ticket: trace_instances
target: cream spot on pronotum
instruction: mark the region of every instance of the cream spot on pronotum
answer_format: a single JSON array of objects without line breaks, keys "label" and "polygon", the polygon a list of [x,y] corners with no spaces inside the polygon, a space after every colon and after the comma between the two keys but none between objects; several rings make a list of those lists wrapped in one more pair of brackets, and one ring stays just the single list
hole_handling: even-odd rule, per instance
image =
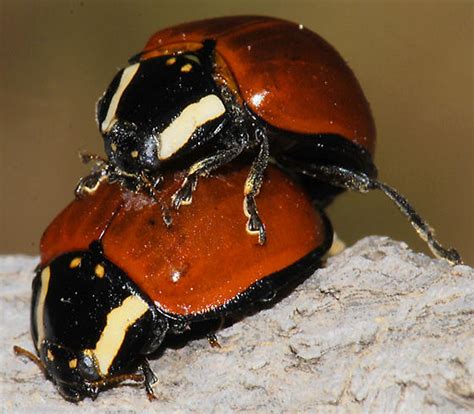
[{"label": "cream spot on pronotum", "polygon": [[114,152],[116,152],[117,148],[117,145],[114,143],[112,143],[111,146],[111,150]]},{"label": "cream spot on pronotum", "polygon": [[72,259],[69,265],[70,268],[72,269],[77,267],[80,266],[81,262],[81,257],[77,257],[73,259]]},{"label": "cream spot on pronotum", "polygon": [[54,356],[50,349],[48,349],[47,352],[47,358],[49,361],[53,361],[54,360]]},{"label": "cream spot on pronotum", "polygon": [[192,69],[192,65],[190,63],[186,63],[188,64],[183,65],[180,70],[185,73],[190,72]]},{"label": "cream spot on pronotum", "polygon": [[166,65],[171,66],[169,65],[173,65],[176,61],[176,58],[174,57],[172,57],[166,60]]},{"label": "cream spot on pronotum", "polygon": [[103,266],[104,265],[98,264],[95,267],[94,271],[95,275],[99,278],[101,278],[103,277],[105,273],[105,270]]},{"label": "cream spot on pronotum", "polygon": [[71,359],[68,364],[71,369],[75,369],[77,366],[77,359],[75,358],[73,359]]},{"label": "cream spot on pronotum", "polygon": [[225,106],[217,95],[209,95],[202,98],[197,102],[188,105],[174,121],[160,134],[159,159],[167,159],[185,145],[198,127],[220,116],[225,113]]},{"label": "cream spot on pronotum", "polygon": [[135,150],[131,152],[131,157],[133,158],[137,158],[139,154],[138,151]]}]

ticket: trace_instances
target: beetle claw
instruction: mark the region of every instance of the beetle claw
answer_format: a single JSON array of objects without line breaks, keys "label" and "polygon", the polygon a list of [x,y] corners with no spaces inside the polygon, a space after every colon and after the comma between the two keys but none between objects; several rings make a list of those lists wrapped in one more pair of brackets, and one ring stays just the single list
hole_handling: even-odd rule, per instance
[{"label": "beetle claw", "polygon": [[173,208],[177,210],[183,205],[190,205],[192,201],[192,194],[196,187],[197,181],[196,177],[191,175],[184,179],[180,189],[176,191],[171,200],[171,204]]},{"label": "beetle claw", "polygon": [[258,241],[260,245],[264,245],[266,241],[266,234],[265,227],[263,223],[258,215],[252,215],[254,216],[250,217],[247,223],[247,232],[251,233],[252,234],[258,234]]},{"label": "beetle claw", "polygon": [[264,245],[266,241],[266,234],[265,227],[258,213],[255,201],[253,197],[248,195],[244,200],[244,212],[248,219],[246,227],[247,232],[253,235],[258,234],[258,241],[260,245]]}]

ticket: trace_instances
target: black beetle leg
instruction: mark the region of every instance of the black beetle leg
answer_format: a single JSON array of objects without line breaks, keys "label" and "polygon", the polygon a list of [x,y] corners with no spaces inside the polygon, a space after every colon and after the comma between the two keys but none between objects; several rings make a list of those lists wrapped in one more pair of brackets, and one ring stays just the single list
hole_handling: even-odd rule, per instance
[{"label": "black beetle leg", "polygon": [[86,164],[90,162],[94,162],[95,164],[92,169],[91,173],[87,176],[80,179],[76,187],[75,192],[76,197],[80,198],[87,194],[91,194],[94,193],[101,183],[109,178],[111,166],[106,160],[98,155],[85,152],[80,152],[79,156],[82,162]]},{"label": "black beetle leg", "polygon": [[221,346],[216,335],[214,333],[210,333],[206,335],[209,343],[212,348],[221,348]]},{"label": "black beetle leg", "polygon": [[220,315],[219,319],[218,320],[218,324],[214,332],[208,333],[207,336],[208,341],[211,347],[216,348],[221,348],[221,346],[215,333],[213,333],[220,330],[224,327],[226,320],[226,319],[224,315]]},{"label": "black beetle leg", "polygon": [[445,259],[452,264],[461,264],[462,260],[458,252],[454,249],[446,249],[434,238],[434,231],[429,225],[416,211],[403,196],[394,189],[386,184],[373,179],[362,173],[355,172],[341,167],[333,166],[313,166],[302,168],[296,167],[294,170],[318,180],[324,181],[336,186],[351,190],[355,190],[364,193],[376,189],[380,190],[396,204],[399,209],[408,219],[419,235],[428,245],[430,249],[436,257]]},{"label": "black beetle leg", "polygon": [[195,189],[197,185],[197,174],[189,174],[184,180],[180,188],[172,197],[171,203],[173,208],[178,209],[182,205],[187,205],[191,204],[192,200],[192,194]]},{"label": "black beetle leg", "polygon": [[248,218],[246,228],[248,233],[252,234],[258,234],[259,244],[263,245],[266,240],[265,226],[259,216],[255,200],[255,198],[258,194],[262,185],[264,172],[268,164],[269,156],[269,148],[268,139],[262,131],[258,130],[256,132],[256,137],[260,145],[260,149],[258,154],[252,165],[248,176],[245,183],[244,192],[244,213]]},{"label": "black beetle leg", "polygon": [[153,384],[157,382],[157,379],[151,368],[147,359],[144,359],[140,367],[141,367],[142,372],[144,377],[144,384],[147,394],[148,398],[150,401],[156,398],[156,397],[153,390],[152,385]]},{"label": "black beetle leg", "polygon": [[241,153],[244,147],[244,142],[234,141],[233,145],[227,149],[216,152],[215,154],[207,158],[202,159],[191,166],[184,181],[183,182],[180,188],[172,197],[172,207],[178,210],[181,205],[189,205],[192,201],[192,194],[196,187],[198,176],[207,174],[219,167],[231,161]]}]

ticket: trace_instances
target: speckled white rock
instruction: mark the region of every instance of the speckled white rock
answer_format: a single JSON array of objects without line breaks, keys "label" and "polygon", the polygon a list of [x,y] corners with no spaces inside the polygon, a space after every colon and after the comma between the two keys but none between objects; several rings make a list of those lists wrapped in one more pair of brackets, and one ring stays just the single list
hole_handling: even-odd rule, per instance
[{"label": "speckled white rock", "polygon": [[2,326],[0,334],[0,399],[3,412],[21,413],[98,412],[130,413],[141,412],[360,412],[369,413],[392,412],[474,413],[474,270],[466,266],[451,267],[444,262],[413,253],[404,245],[385,238],[370,237],[328,260],[326,265],[282,301],[219,332],[220,349],[211,348],[205,339],[192,341],[180,349],[165,349],[161,357],[150,362],[160,381],[154,387],[159,400],[149,403],[141,387],[125,386],[101,393],[96,401],[85,400],[76,405],[64,401],[33,364],[13,355],[12,348],[14,343],[32,350],[29,328],[30,283],[37,259],[23,256],[0,256],[0,311]]}]

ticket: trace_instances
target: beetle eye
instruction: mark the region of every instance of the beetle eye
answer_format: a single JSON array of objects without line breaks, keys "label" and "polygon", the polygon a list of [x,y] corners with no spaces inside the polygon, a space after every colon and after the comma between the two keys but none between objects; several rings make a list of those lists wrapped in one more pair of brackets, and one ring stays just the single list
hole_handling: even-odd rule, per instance
[{"label": "beetle eye", "polygon": [[78,371],[83,378],[89,381],[95,381],[99,379],[99,375],[97,371],[96,365],[93,359],[90,355],[84,354],[80,359],[77,365]]}]

